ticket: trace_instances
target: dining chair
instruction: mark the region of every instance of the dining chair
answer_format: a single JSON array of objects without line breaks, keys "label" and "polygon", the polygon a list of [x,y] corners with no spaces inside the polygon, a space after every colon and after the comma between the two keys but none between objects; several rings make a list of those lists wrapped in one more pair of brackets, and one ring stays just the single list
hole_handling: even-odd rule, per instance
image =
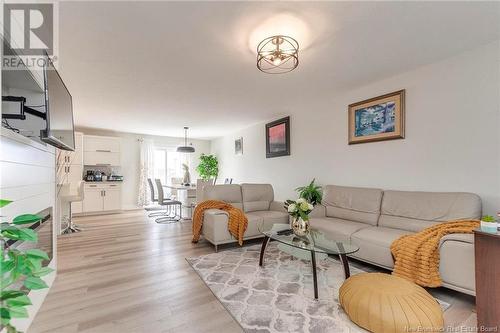
[{"label": "dining chair", "polygon": [[166,214],[165,209],[163,206],[158,205],[158,199],[155,194],[155,191],[153,182],[151,178],[147,179],[149,189],[150,191],[150,201],[154,204],[151,206],[147,206],[143,208],[148,212],[154,211],[152,213],[148,214],[148,217],[154,217],[161,216]]},{"label": "dining chair", "polygon": [[233,180],[232,178],[225,178],[224,184],[232,184]]},{"label": "dining chair", "polygon": [[165,207],[165,217],[159,217],[155,219],[155,223],[171,223],[180,221],[182,218],[182,205],[180,201],[165,198],[164,194],[163,185],[160,179],[155,179],[157,189],[158,197],[157,199],[160,206]]},{"label": "dining chair", "polygon": [[[171,177],[170,180],[170,184],[175,186],[176,185],[182,185],[183,179],[182,177]],[[178,191],[175,189],[171,188],[169,189],[170,193],[170,197],[174,199],[178,199]]]}]

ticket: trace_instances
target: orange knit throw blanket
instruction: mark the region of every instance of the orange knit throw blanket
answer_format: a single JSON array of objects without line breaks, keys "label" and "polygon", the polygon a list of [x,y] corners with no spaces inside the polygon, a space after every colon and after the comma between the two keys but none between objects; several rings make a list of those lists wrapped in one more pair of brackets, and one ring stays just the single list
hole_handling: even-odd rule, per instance
[{"label": "orange knit throw blanket", "polygon": [[395,266],[392,274],[405,278],[421,286],[432,287],[436,287],[440,286],[442,282],[439,273],[439,246],[441,238],[447,234],[458,233],[470,233],[479,226],[479,220],[467,220],[465,221],[457,221],[442,223],[427,228],[418,233],[410,235],[403,236],[393,242],[391,246],[391,251],[395,260]]},{"label": "orange knit throw blanket", "polygon": [[222,201],[214,200],[207,200],[198,204],[195,209],[193,215],[193,227],[192,225],[193,237],[192,242],[197,243],[200,237],[203,221],[203,216],[206,209],[220,209],[228,213],[229,217],[228,222],[228,230],[237,239],[240,246],[243,244],[243,236],[248,224],[248,220],[242,210]]}]

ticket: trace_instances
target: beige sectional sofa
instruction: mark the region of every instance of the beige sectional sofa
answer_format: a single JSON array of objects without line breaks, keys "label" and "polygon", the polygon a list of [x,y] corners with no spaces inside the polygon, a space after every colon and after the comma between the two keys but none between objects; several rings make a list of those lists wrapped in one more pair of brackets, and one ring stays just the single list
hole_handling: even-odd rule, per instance
[{"label": "beige sectional sofa", "polygon": [[[390,249],[391,243],[401,236],[414,233],[434,224],[459,219],[476,219],[481,217],[481,200],[477,195],[470,193],[449,193],[427,192],[393,191],[384,191],[380,189],[348,187],[329,185],[324,187],[324,194],[322,204],[315,207],[311,215],[311,226],[325,232],[329,238],[349,240],[358,245],[361,249],[350,256],[388,269],[394,268],[394,263]],[[456,290],[469,294],[475,295],[474,265],[474,253],[473,236],[469,234],[452,234],[444,237],[440,244],[440,273],[444,286]]]},{"label": "beige sectional sofa", "polygon": [[[259,228],[260,224],[269,229],[275,223],[289,223],[288,215],[283,206],[282,202],[274,201],[274,194],[273,187],[269,184],[231,184],[229,185],[209,185],[204,187],[203,192],[203,199],[206,200],[212,199],[224,201],[243,210],[248,219],[248,226],[244,236],[244,240],[262,237]],[[229,233],[227,225],[228,217],[226,212],[216,209],[205,210],[202,232],[205,239],[214,244],[217,252],[218,245],[230,243],[238,241]]]},{"label": "beige sectional sofa", "polygon": [[[315,207],[310,217],[311,226],[322,230],[331,239],[348,240],[358,245],[361,249],[350,256],[357,259],[391,270],[395,265],[390,250],[391,243],[401,236],[414,233],[434,224],[461,219],[478,219],[481,215],[481,201],[478,195],[470,193],[453,193],[397,191],[368,188],[345,187],[332,185],[325,186],[322,204]],[[243,210],[248,218],[248,226],[244,240],[262,237],[258,228],[260,223],[269,228],[275,223],[290,223],[282,202],[274,201],[274,194],[272,186],[268,184],[233,184],[231,185],[210,185],[204,187],[204,199],[215,199],[227,202]],[[469,234],[454,234],[443,237],[440,244],[440,273],[445,287],[469,294],[475,295],[474,261],[474,251],[473,236]],[[215,245],[216,251],[218,245],[237,241],[228,231],[227,225],[228,217],[224,211],[212,209],[205,212],[202,232],[205,239]]]}]

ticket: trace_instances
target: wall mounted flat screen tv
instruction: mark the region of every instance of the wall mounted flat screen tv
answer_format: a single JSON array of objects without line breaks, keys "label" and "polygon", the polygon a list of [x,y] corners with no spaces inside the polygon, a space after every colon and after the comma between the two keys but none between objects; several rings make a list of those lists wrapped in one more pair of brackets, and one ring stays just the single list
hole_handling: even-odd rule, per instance
[{"label": "wall mounted flat screen tv", "polygon": [[72,97],[59,74],[48,57],[48,61],[44,71],[45,91],[46,117],[47,125],[46,129],[41,131],[41,140],[59,148],[65,150],[69,150],[73,151],[75,148],[74,129],[73,114]]}]

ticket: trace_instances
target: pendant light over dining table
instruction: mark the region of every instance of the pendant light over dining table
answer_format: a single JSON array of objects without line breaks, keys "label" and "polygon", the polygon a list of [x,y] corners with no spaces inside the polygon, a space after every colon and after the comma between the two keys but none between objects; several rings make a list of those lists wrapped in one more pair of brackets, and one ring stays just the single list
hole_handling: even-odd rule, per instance
[{"label": "pendant light over dining table", "polygon": [[189,128],[190,127],[184,127],[185,134],[184,139],[184,145],[182,146],[177,147],[177,152],[186,153],[191,153],[195,152],[195,148],[191,145],[188,145],[187,140],[187,132]]}]

